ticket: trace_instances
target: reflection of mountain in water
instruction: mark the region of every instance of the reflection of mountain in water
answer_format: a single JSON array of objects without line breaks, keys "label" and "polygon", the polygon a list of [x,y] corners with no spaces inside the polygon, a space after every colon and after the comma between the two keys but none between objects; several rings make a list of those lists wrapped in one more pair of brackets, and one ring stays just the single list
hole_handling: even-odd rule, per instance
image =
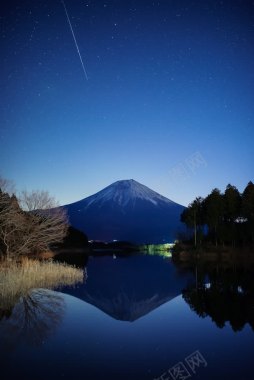
[{"label": "reflection of mountain in water", "polygon": [[87,270],[88,276],[86,284],[82,285],[77,289],[67,289],[62,291],[79,298],[86,302],[90,303],[117,320],[130,321],[134,321],[143,316],[179,295],[184,287],[193,279],[193,275],[189,274],[181,274],[173,265],[170,260],[167,261],[160,257],[138,255],[129,257],[113,259],[112,257],[93,258],[89,259]]},{"label": "reflection of mountain in water", "polygon": [[12,310],[5,311],[0,309],[0,348],[5,348],[15,346],[18,341],[23,342],[27,342],[32,345],[40,345],[46,339],[62,320],[65,306],[63,297],[56,292],[45,289],[34,289],[26,296],[21,297]]},{"label": "reflection of mountain in water", "polygon": [[237,269],[236,267],[230,268],[221,268],[217,267],[208,271],[198,269],[198,281],[196,285],[187,287],[183,292],[183,298],[198,315],[203,318],[210,316],[218,327],[223,328],[228,321],[234,331],[238,331],[242,330],[245,324],[249,324],[254,331],[254,293],[253,272],[249,270]]}]

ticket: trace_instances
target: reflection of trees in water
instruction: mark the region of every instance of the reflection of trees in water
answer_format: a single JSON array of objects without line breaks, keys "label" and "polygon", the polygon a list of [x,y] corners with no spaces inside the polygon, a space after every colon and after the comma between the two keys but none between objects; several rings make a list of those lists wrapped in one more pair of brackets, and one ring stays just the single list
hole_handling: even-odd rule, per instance
[{"label": "reflection of trees in water", "polygon": [[223,328],[228,321],[234,331],[240,331],[248,323],[254,331],[254,293],[253,272],[241,269],[235,267],[226,269],[217,267],[204,272],[204,268],[197,268],[197,281],[196,286],[189,287],[183,290],[183,298],[198,315],[203,318],[209,315],[219,328]]},{"label": "reflection of trees in water", "polygon": [[36,289],[29,292],[28,296],[21,297],[12,310],[4,311],[0,311],[0,332],[1,342],[0,346],[11,347],[19,342],[26,342],[32,345],[40,345],[54,330],[61,321],[63,317],[65,306],[63,297],[59,293],[45,289]]}]

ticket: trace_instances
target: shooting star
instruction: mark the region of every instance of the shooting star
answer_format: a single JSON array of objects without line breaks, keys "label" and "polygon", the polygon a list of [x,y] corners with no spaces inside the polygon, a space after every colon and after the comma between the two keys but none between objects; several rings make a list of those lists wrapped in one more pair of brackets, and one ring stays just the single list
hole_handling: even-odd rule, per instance
[{"label": "shooting star", "polygon": [[61,0],[62,3],[64,8],[68,23],[69,23],[70,28],[75,44],[77,50],[81,63],[86,80],[88,80],[88,76],[84,65],[80,51],[76,40],[75,36],[70,19],[68,14],[67,9],[65,5],[64,0]]}]

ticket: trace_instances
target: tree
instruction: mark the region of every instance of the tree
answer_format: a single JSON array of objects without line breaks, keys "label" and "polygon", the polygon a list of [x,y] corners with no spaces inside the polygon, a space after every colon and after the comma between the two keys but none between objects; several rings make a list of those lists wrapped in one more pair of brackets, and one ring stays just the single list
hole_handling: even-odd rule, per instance
[{"label": "tree", "polygon": [[246,220],[246,232],[250,239],[253,244],[254,240],[254,184],[250,181],[247,185],[243,192],[242,197],[242,212],[243,216]]},{"label": "tree", "polygon": [[204,201],[202,197],[197,197],[183,212],[181,215],[181,221],[187,225],[187,227],[193,228],[194,230],[194,244],[196,248],[197,242],[197,237],[198,231],[201,235],[201,227],[202,227],[204,223],[203,206],[203,201]]},{"label": "tree", "polygon": [[[62,241],[66,235],[68,226],[66,214],[63,208],[59,207],[54,207],[58,205],[48,193],[43,191],[23,192],[19,202],[15,196],[10,197],[9,194],[5,193],[0,190],[0,252],[8,258],[17,257],[21,255],[35,255],[49,249],[51,245]],[[23,209],[19,206],[22,205]]]},{"label": "tree", "polygon": [[250,181],[241,195],[236,187],[229,184],[226,189],[223,195],[218,188],[214,188],[208,196],[204,199],[200,197],[196,198],[183,212],[181,216],[181,221],[194,230],[194,244],[197,245],[198,234],[202,237],[204,227],[208,229],[208,234],[205,241],[213,241],[216,247],[219,244],[232,244],[232,246],[247,244],[246,242],[254,243],[254,184]]},{"label": "tree", "polygon": [[235,222],[235,221],[239,216],[241,212],[241,196],[238,190],[235,186],[228,184],[225,191],[224,196],[224,213],[225,221],[231,222]]},{"label": "tree", "polygon": [[235,245],[236,237],[236,222],[238,217],[241,216],[241,196],[237,188],[236,187],[229,184],[226,189],[224,195],[224,217],[225,231],[227,235],[228,233],[228,239],[232,241],[232,245]]},{"label": "tree", "polygon": [[48,192],[46,191],[34,190],[30,192],[24,191],[22,191],[20,197],[19,196],[19,201],[20,207],[25,211],[29,211],[27,212],[42,210],[54,208],[58,206],[58,204],[55,200],[54,197],[50,196]]},{"label": "tree", "polygon": [[223,197],[219,189],[216,188],[212,190],[212,191],[205,199],[204,204],[205,202],[205,216],[206,222],[209,228],[209,234],[210,236],[214,236],[215,242],[216,247],[218,243],[218,229],[220,224],[221,224],[223,217]]},{"label": "tree", "polygon": [[27,231],[26,238],[24,241],[23,247],[29,246],[34,247],[35,253],[42,252],[49,249],[52,244],[62,242],[67,233],[68,225],[67,215],[64,209],[58,206],[58,205],[54,198],[50,196],[48,192],[44,191],[33,191],[30,193],[23,191],[20,198],[20,205],[24,211],[29,212],[29,220],[27,226]]},{"label": "tree", "polygon": [[21,240],[23,230],[25,223],[22,213],[18,205],[17,200],[15,196],[10,197],[7,193],[4,193],[0,188],[0,253],[5,254],[9,258],[13,255],[18,245]]},{"label": "tree", "polygon": [[1,191],[6,193],[10,195],[14,194],[15,192],[15,187],[14,183],[10,180],[4,178],[0,176],[0,187]]}]

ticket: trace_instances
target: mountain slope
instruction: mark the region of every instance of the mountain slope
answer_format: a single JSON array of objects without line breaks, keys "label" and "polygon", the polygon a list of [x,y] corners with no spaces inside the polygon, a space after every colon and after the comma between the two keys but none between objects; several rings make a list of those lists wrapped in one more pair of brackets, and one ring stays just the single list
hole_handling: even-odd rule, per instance
[{"label": "mountain slope", "polygon": [[126,240],[135,243],[161,243],[171,241],[175,239],[178,231],[182,229],[182,225],[180,222],[180,215],[184,207],[166,198],[145,186],[133,180],[122,180],[114,183],[95,194],[75,203],[64,206],[68,213],[70,223],[75,227],[85,232],[90,240],[100,240],[104,241],[121,240]]}]

